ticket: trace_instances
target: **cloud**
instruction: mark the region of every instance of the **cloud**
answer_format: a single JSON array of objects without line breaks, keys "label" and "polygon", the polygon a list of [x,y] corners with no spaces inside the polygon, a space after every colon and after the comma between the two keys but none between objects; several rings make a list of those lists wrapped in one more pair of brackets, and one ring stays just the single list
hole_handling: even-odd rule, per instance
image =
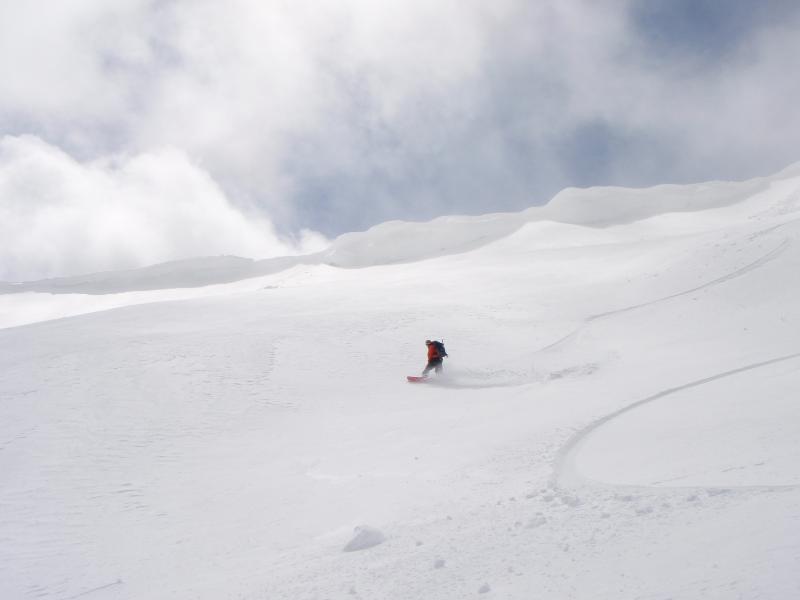
[{"label": "cloud", "polygon": [[114,161],[113,156],[148,156],[167,146],[210,176],[235,209],[270,221],[282,235],[297,235],[305,227],[333,236],[391,219],[425,219],[444,214],[517,210],[545,202],[563,187],[574,185],[645,185],[719,178],[738,179],[767,174],[799,159],[800,115],[797,110],[800,7],[788,0],[765,0],[758,9],[722,7],[711,0],[640,3],[630,1],[414,0],[390,5],[362,0],[247,1],[71,0],[57,4],[34,0],[0,9],[0,130],[14,135],[35,134],[85,166]]},{"label": "cloud", "polygon": [[6,137],[0,140],[0,269],[0,280],[24,280],[94,271],[136,267],[162,261],[204,255],[230,254],[258,258],[320,249],[326,243],[322,237],[305,230],[297,242],[278,238],[270,222],[262,217],[244,214],[232,206],[212,179],[177,150],[167,149],[139,155],[85,163],[77,162],[62,151],[32,136]]}]

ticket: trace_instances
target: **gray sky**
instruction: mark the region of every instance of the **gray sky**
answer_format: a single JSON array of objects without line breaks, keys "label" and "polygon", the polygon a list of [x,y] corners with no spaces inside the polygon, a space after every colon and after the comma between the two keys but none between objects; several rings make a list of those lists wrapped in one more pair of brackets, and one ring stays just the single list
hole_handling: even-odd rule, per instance
[{"label": "gray sky", "polygon": [[232,253],[260,256],[319,247],[317,232],[329,237],[392,219],[426,219],[443,214],[474,214],[521,209],[545,202],[564,186],[641,185],[764,176],[800,159],[800,63],[800,4],[786,0],[517,1],[425,0],[385,3],[368,0],[309,1],[67,0],[59,2],[0,0],[0,238],[0,279],[25,278],[131,266],[198,254]]}]

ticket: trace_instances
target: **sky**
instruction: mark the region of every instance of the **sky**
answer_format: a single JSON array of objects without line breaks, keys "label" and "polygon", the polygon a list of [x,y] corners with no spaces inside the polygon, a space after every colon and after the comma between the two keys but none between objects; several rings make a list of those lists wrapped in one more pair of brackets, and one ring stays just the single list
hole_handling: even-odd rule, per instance
[{"label": "sky", "polygon": [[206,0],[65,0],[61,3],[0,1],[0,280],[24,280],[138,266],[199,255],[233,254],[257,258],[314,251],[338,234],[365,229],[388,220],[425,220],[441,215],[514,211],[545,203],[563,187],[605,185],[642,186],[769,175],[800,159],[800,77],[800,5],[793,1],[587,0],[409,0],[400,4],[358,0],[233,0],[223,3]]}]

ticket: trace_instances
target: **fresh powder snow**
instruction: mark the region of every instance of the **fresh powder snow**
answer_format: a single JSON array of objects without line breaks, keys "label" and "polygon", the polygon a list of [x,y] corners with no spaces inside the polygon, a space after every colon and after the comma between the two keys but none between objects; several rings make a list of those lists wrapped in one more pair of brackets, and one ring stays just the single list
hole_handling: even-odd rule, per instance
[{"label": "fresh powder snow", "polygon": [[[131,271],[0,285],[0,599],[114,600],[153,599],[538,599],[797,598],[800,589],[800,166],[766,179],[644,189],[601,188],[563,191],[548,205],[513,214],[439,218],[426,223],[392,222],[341,237],[319,254],[257,262],[231,257],[201,258]],[[425,366],[425,340],[444,338],[449,354],[443,374],[424,386],[405,382]]]}]

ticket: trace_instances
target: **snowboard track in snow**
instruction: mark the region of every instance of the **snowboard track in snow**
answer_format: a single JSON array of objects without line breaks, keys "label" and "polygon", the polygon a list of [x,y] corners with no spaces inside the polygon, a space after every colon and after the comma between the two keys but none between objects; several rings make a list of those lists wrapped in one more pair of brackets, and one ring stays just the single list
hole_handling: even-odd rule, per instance
[{"label": "snowboard track in snow", "polygon": [[744,275],[766,264],[781,255],[790,246],[790,240],[786,239],[774,249],[756,260],[732,272],[693,288],[660,298],[627,307],[593,315],[587,319],[587,323],[606,317],[634,310],[697,292],[726,282]]},{"label": "snowboard track in snow", "polygon": [[[774,248],[755,260],[741,267],[712,280],[695,287],[641,303],[592,315],[586,318],[578,327],[562,338],[540,349],[535,353],[540,353],[554,348],[577,336],[593,322],[684,296],[719,285],[747,274],[776,259],[788,249],[792,240],[787,237]],[[480,382],[460,381],[456,378],[446,378],[429,382],[431,385],[456,389],[483,389],[519,387],[536,383],[535,378],[526,377],[500,382]],[[800,220],[796,219],[752,234],[757,236],[765,235],[779,228]]]},{"label": "snowboard track in snow", "polygon": [[[571,471],[571,463],[575,454],[587,439],[603,426],[614,419],[646,405],[677,393],[745,372],[767,366],[800,358],[800,351],[775,358],[750,364],[716,374],[678,386],[664,390],[635,402],[593,421],[577,432],[562,445],[554,460],[552,473],[550,479],[550,486],[555,489],[563,489],[574,487],[574,482],[581,479]],[[662,487],[605,483],[593,480],[583,479],[583,481],[598,487],[608,487],[647,490],[693,489],[712,490],[785,490],[800,489],[799,484],[783,485],[722,486],[704,486],[700,485],[688,486],[668,486]]]},{"label": "snowboard track in snow", "polygon": [[117,579],[116,581],[88,590],[66,598],[63,600],[75,600],[79,598],[83,598],[97,592],[111,588],[120,585],[124,583],[121,579]]},{"label": "snowboard track in snow", "polygon": [[[575,330],[537,351],[544,352],[553,349],[576,336],[584,329],[595,321],[660,303],[716,286],[744,275],[762,266],[775,259],[788,249],[791,243],[791,239],[785,239],[775,248],[754,261],[742,267],[722,276],[690,289],[645,302],[588,316]],[[758,233],[763,234],[778,228],[777,226]],[[790,224],[786,223],[780,226]]]}]

